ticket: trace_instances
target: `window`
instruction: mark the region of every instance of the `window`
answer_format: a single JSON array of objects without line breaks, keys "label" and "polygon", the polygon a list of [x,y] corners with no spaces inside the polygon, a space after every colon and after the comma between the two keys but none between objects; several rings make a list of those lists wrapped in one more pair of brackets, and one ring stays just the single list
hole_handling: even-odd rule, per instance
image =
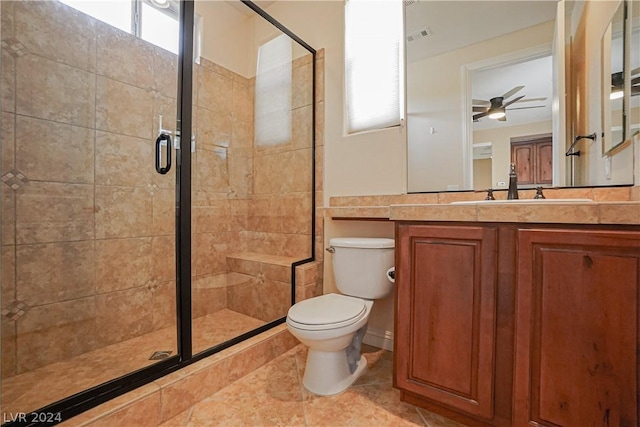
[{"label": "window", "polygon": [[291,110],[292,82],[292,47],[291,40],[287,35],[282,34],[259,47],[255,86],[255,140],[256,146],[270,146],[284,144],[290,141],[292,136],[292,114]]},{"label": "window", "polygon": [[345,95],[347,115],[346,122],[348,133],[378,129],[399,125],[401,120],[402,105],[404,101],[401,87],[403,44],[403,29],[402,0],[347,0],[345,7]]},{"label": "window", "polygon": [[179,2],[175,0],[60,0],[61,2],[110,25],[135,35],[151,43],[176,54],[178,53],[179,35]]}]

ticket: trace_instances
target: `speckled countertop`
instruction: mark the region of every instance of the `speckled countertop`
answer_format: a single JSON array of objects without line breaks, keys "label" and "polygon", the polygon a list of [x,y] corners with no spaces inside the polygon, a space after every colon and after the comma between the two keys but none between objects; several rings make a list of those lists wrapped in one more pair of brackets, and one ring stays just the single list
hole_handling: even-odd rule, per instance
[{"label": "speckled countertop", "polygon": [[[569,189],[554,189],[544,190],[548,200],[531,203],[500,203],[500,200],[489,203],[483,203],[484,193],[476,192],[414,194],[403,195],[336,197],[331,198],[330,207],[326,209],[326,215],[334,219],[412,221],[442,221],[554,223],[591,224],[640,224],[640,201],[636,198],[640,191],[640,187],[630,187]],[[531,190],[520,191],[520,199],[531,199],[535,192]],[[552,199],[579,199],[592,199],[592,202],[559,202]],[[480,203],[460,204],[449,204],[456,201],[477,201]]]}]

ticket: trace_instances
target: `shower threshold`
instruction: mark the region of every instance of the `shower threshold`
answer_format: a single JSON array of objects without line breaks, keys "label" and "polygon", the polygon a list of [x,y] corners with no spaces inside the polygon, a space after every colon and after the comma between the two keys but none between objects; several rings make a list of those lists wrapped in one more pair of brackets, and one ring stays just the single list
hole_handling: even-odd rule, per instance
[{"label": "shower threshold", "polygon": [[[176,329],[174,325],[160,330],[76,356],[65,361],[56,362],[37,369],[7,378],[2,381],[2,405],[1,409],[3,413],[27,413],[74,394],[134,371],[156,363],[160,360],[149,360],[149,355],[161,348],[163,352],[169,351],[176,355]],[[193,319],[193,353],[195,354],[263,325],[265,322],[228,309],[223,309],[211,314]]]}]

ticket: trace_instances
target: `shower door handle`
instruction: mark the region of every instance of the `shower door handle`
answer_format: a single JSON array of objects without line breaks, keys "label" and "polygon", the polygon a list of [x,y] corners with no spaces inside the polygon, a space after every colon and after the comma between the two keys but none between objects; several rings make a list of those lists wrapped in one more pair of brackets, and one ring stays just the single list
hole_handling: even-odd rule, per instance
[{"label": "shower door handle", "polygon": [[[172,149],[171,145],[171,139],[170,135],[165,133],[161,133],[156,139],[155,152],[155,167],[157,172],[163,175],[168,173],[171,167],[171,153]],[[162,147],[164,144],[167,148],[166,153],[166,163],[165,167],[161,167],[162,155]],[[165,144],[161,143],[166,140]]]}]

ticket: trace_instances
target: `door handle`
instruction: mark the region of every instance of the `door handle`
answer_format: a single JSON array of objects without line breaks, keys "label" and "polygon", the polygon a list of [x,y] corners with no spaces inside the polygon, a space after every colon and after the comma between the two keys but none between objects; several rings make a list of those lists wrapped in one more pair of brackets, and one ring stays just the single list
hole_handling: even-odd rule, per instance
[{"label": "door handle", "polygon": [[[155,168],[158,173],[163,175],[168,173],[171,168],[171,153],[172,149],[171,138],[169,134],[164,133],[160,133],[156,140],[155,151]],[[166,153],[166,165],[163,167],[161,167],[162,157],[162,145],[166,145],[167,148]],[[166,141],[166,144],[162,144],[163,141]]]}]

